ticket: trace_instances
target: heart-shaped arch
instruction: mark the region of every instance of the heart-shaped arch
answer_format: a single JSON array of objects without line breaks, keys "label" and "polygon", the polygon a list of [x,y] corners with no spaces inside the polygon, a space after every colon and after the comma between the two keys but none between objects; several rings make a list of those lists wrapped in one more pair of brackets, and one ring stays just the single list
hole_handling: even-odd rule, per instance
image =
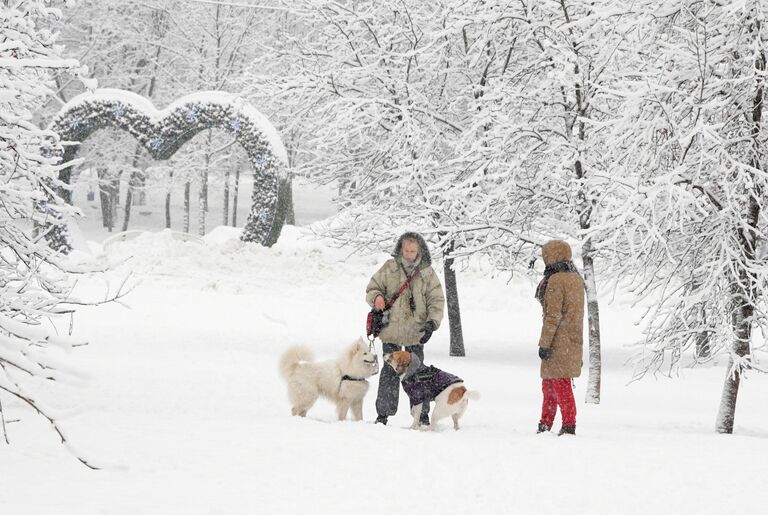
[{"label": "heart-shaped arch", "polygon": [[[287,154],[278,133],[269,121],[255,108],[240,98],[228,93],[217,91],[195,93],[182,97],[163,110],[157,110],[149,100],[131,92],[114,89],[102,89],[77,96],[65,105],[51,123],[50,128],[59,134],[64,144],[62,163],[72,162],[82,142],[99,129],[116,128],[129,132],[155,159],[164,160],[170,158],[186,142],[203,130],[217,128],[231,132],[245,151],[254,171],[254,181],[251,209],[243,231],[242,240],[270,246],[277,241],[286,215],[290,187],[286,178]],[[68,240],[61,225],[55,229],[60,232],[52,238],[55,246],[69,248]],[[64,167],[58,176],[66,184],[70,183],[72,167]],[[71,204],[71,190],[67,189],[60,192],[63,199]]]}]

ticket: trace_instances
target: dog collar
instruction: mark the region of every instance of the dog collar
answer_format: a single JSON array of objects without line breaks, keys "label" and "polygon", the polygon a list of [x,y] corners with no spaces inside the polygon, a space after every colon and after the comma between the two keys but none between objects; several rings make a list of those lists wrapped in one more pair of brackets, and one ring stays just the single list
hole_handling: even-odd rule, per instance
[{"label": "dog collar", "polygon": [[353,377],[348,375],[344,375],[341,379],[342,381],[346,380],[357,381],[365,381],[365,378],[359,377]]}]

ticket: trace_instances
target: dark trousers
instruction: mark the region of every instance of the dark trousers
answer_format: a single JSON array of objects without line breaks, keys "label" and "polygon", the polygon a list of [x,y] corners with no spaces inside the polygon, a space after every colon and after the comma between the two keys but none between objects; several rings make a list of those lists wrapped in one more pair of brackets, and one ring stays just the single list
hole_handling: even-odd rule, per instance
[{"label": "dark trousers", "polygon": [[[400,381],[393,368],[389,365],[385,364],[380,371],[378,393],[376,403],[377,415],[386,417],[395,415],[397,411],[399,398]],[[423,363],[424,361],[424,354],[423,345],[414,345],[410,346],[406,346],[405,350],[417,355]],[[392,353],[403,349],[400,345],[388,343],[383,343],[383,354]],[[422,421],[428,420],[429,408],[429,403],[426,401],[422,407],[422,412],[421,417]]]}]

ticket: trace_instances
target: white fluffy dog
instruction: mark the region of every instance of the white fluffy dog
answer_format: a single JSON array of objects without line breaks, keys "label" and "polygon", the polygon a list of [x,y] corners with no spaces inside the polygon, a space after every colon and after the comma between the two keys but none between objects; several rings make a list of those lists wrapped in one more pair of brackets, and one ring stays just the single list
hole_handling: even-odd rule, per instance
[{"label": "white fluffy dog", "polygon": [[362,407],[363,399],[369,388],[367,378],[378,373],[379,369],[377,356],[369,350],[369,346],[361,339],[346,349],[335,361],[314,362],[313,353],[308,348],[301,346],[292,347],[285,351],[279,362],[279,371],[287,382],[289,399],[292,405],[292,415],[304,417],[320,395],[336,404],[338,420],[345,420],[350,409],[355,420],[362,420]]}]

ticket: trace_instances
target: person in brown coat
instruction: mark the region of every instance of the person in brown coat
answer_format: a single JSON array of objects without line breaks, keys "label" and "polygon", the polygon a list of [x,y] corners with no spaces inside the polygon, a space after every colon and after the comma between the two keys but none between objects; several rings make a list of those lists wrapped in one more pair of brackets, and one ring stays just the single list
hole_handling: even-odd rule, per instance
[{"label": "person in brown coat", "polygon": [[572,388],[572,379],[580,376],[582,367],[584,300],[584,283],[572,261],[571,247],[565,241],[553,240],[546,243],[542,248],[542,255],[545,265],[544,277],[537,287],[536,296],[543,308],[543,322],[539,344],[543,398],[542,413],[537,432],[541,433],[551,429],[558,406],[560,407],[562,419],[562,427],[558,435],[575,434],[576,416],[576,408]]}]

